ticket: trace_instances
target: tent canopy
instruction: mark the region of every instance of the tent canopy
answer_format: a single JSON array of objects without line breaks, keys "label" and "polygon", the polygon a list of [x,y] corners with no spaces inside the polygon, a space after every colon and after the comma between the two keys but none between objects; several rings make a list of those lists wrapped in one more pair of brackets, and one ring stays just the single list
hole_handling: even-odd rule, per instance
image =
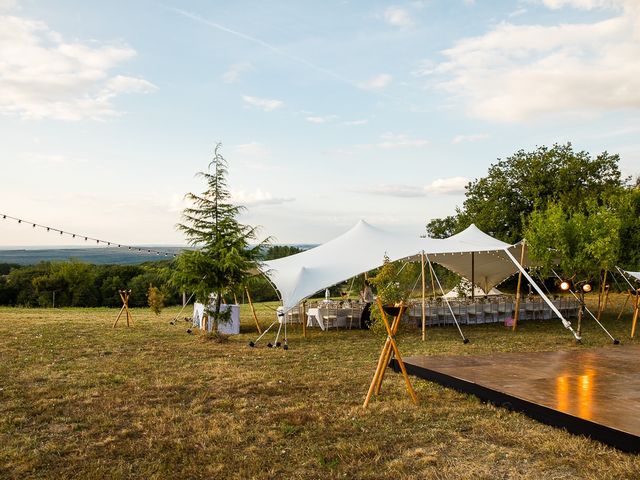
[{"label": "tent canopy", "polygon": [[[303,300],[321,290],[383,265],[385,255],[392,261],[403,260],[412,261],[419,260],[423,252],[431,262],[438,263],[468,279],[472,278],[472,262],[476,284],[487,291],[518,271],[517,267],[507,254],[505,248],[516,258],[520,258],[522,244],[510,245],[491,237],[472,225],[462,232],[446,239],[423,238],[403,235],[377,228],[360,219],[354,227],[329,242],[297,254],[263,263],[261,269],[271,280],[280,293],[285,311],[289,310]],[[525,255],[524,265],[528,265],[528,259]]]}]

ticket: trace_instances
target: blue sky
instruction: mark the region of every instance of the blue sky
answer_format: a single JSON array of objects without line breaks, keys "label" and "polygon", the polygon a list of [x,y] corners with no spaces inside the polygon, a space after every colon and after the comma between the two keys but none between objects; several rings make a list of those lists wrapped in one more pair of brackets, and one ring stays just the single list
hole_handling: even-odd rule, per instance
[{"label": "blue sky", "polygon": [[[242,219],[283,243],[320,243],[340,234],[361,218],[381,227],[420,234],[429,219],[450,214],[462,203],[465,182],[484,175],[491,163],[518,150],[567,141],[594,154],[605,150],[621,155],[621,168],[626,175],[640,175],[640,7],[636,0],[434,0],[399,2],[297,2],[115,1],[109,2],[0,0],[0,165],[2,169],[0,212],[121,243],[182,244],[185,239],[175,230],[187,192],[204,188],[194,173],[206,167],[218,140],[230,165],[229,184],[235,200],[249,207]],[[0,245],[74,244],[69,240],[8,222],[0,222]]]}]

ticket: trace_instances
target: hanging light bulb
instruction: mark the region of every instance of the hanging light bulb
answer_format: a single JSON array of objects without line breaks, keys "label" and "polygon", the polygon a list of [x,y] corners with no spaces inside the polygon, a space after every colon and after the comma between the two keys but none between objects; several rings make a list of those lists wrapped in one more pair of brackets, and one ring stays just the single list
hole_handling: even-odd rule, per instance
[{"label": "hanging light bulb", "polygon": [[36,226],[35,222],[32,226],[32,228],[35,228]]},{"label": "hanging light bulb", "polygon": [[18,222],[19,224],[22,223],[22,220],[18,219]]},{"label": "hanging light bulb", "polygon": [[48,233],[50,230],[50,228],[48,227],[46,229]]},{"label": "hanging light bulb", "polygon": [[74,238],[76,238],[76,234],[72,234],[72,238],[76,239]]},{"label": "hanging light bulb", "polygon": [[569,282],[565,281],[562,281],[562,283],[560,285],[561,290],[565,291],[569,290],[570,286]]},{"label": "hanging light bulb", "polygon": [[585,283],[582,287],[583,291],[586,293],[590,292],[592,290],[592,286],[588,283]]}]

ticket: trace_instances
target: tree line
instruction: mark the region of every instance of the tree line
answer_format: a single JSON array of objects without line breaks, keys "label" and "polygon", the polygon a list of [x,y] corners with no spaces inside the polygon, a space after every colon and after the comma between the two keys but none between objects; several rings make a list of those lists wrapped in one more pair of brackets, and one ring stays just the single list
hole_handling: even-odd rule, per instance
[{"label": "tree line", "polygon": [[[98,265],[75,260],[65,261],[42,262],[32,265],[0,264],[0,305],[11,306],[40,307],[118,307],[122,304],[118,290],[131,290],[129,305],[133,307],[147,307],[149,286],[156,287],[162,295],[165,305],[181,305],[183,290],[175,279],[176,262],[167,260],[145,263],[138,265]],[[259,275],[249,278],[246,283],[253,301],[259,302],[277,300],[277,294],[264,276]],[[298,247],[275,245],[264,249],[261,255],[264,260],[290,255],[301,251]],[[244,287],[232,293],[240,302],[243,297]],[[187,291],[185,295],[189,296],[192,292]]]}]

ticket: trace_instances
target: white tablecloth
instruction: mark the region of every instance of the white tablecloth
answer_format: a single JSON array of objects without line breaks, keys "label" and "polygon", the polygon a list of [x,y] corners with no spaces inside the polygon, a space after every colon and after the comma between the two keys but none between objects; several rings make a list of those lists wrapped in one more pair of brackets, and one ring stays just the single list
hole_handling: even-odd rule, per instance
[{"label": "white tablecloth", "polygon": [[[236,304],[226,305],[228,304],[221,304],[221,311],[225,311],[230,308],[231,310],[231,318],[229,323],[219,323],[218,328],[218,332],[225,334],[240,334],[240,306]],[[202,328],[202,321],[204,310],[204,305],[198,302],[194,303],[193,322],[193,326],[197,328]],[[207,331],[212,331],[212,323],[209,319],[207,326]]]}]

